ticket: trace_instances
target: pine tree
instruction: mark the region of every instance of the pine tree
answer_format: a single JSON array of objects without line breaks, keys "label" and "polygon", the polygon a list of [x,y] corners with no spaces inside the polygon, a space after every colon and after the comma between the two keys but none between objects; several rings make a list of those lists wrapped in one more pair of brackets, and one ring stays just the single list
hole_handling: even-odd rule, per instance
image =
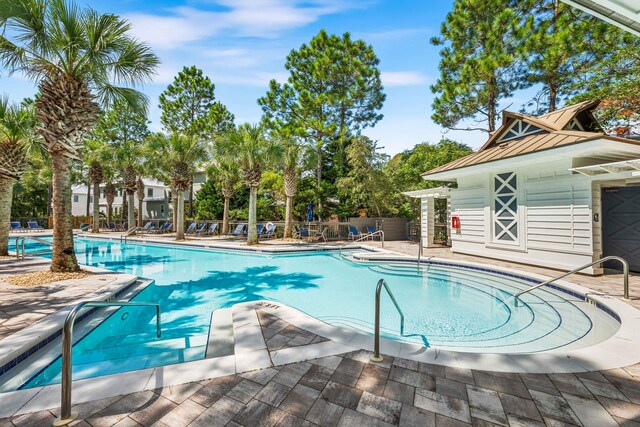
[{"label": "pine tree", "polygon": [[527,71],[524,75],[524,85],[542,84],[543,88],[530,104],[533,114],[541,114],[556,110],[561,100],[571,95],[576,89],[575,85],[581,78],[589,75],[593,66],[608,53],[602,50],[601,38],[606,37],[606,31],[614,29],[611,25],[557,0],[526,0],[515,3],[524,15],[528,16],[526,28],[531,29],[521,41],[522,52],[527,57]]},{"label": "pine tree", "polygon": [[[433,104],[433,121],[447,128],[462,130],[479,130],[491,133],[495,130],[499,101],[513,94],[518,86],[519,65],[518,43],[522,38],[526,30],[522,19],[512,7],[510,0],[456,0],[452,10],[447,16],[441,28],[441,36],[432,38],[432,44],[443,47],[440,53],[440,79],[430,88],[436,95]],[[472,119],[477,125],[461,127],[461,122]]]},{"label": "pine tree", "polygon": [[[353,40],[348,32],[341,36],[329,34],[323,30],[309,42],[288,54],[285,67],[291,74],[286,84],[280,84],[272,80],[267,94],[258,101],[264,111],[264,119],[271,128],[302,137],[311,143],[315,150],[316,193],[319,199],[323,177],[323,170],[330,161],[334,162],[338,170],[335,176],[343,174],[346,144],[350,137],[359,134],[363,129],[374,126],[383,117],[379,112],[385,100],[378,67],[379,61],[371,46],[362,40]],[[335,159],[327,159],[329,145],[335,153]],[[318,200],[319,208],[323,200]]]}]

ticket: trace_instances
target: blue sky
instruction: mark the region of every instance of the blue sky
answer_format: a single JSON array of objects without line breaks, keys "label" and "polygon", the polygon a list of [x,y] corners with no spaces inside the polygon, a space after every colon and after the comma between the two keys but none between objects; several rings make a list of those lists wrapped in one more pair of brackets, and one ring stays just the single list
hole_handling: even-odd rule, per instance
[{"label": "blue sky", "polygon": [[[116,13],[131,21],[137,37],[148,42],[163,62],[154,81],[140,88],[150,97],[150,119],[154,130],[160,130],[158,97],[183,66],[197,65],[216,83],[216,96],[235,114],[237,123],[259,121],[262,111],[255,101],[264,94],[270,79],[285,80],[287,76],[284,66],[285,58],[289,51],[308,41],[323,28],[332,33],[342,34],[347,31],[371,44],[380,59],[380,69],[387,99],[382,111],[384,118],[374,128],[364,131],[368,136],[377,140],[387,154],[394,154],[424,141],[437,142],[443,135],[478,148],[487,137],[481,132],[445,131],[430,120],[432,96],[429,87],[438,77],[438,48],[429,45],[429,39],[438,33],[441,24],[453,3],[448,0],[189,0],[184,1],[116,0],[99,0],[86,3],[99,11]],[[19,76],[8,77],[3,72],[0,76],[0,93],[5,93],[15,100],[34,95],[35,86]],[[512,110],[518,110],[527,97],[513,100]]]}]

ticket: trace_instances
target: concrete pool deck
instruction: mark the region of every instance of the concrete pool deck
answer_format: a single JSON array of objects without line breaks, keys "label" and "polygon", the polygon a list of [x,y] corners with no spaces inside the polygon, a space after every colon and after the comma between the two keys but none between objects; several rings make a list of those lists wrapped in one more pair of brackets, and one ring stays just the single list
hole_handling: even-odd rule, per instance
[{"label": "concrete pool deck", "polygon": [[[228,368],[221,359],[219,368],[199,373],[214,378],[181,384],[190,380],[187,372],[172,385],[151,384],[134,393],[121,389],[117,396],[92,399],[77,406],[83,419],[78,425],[161,426],[200,425],[415,425],[626,425],[633,426],[640,422],[640,364],[613,370],[565,374],[504,373],[438,365],[388,355],[382,365],[369,363],[367,350],[351,349],[335,350],[336,354],[288,364],[283,355],[301,353],[304,347],[316,345],[316,352],[319,342],[293,346],[290,341],[303,342],[307,334],[318,335],[283,321],[265,321],[258,313],[264,346],[269,358],[263,369],[246,373],[237,373],[252,366]],[[558,275],[558,271],[450,253],[447,249],[426,249],[423,259],[430,257],[476,262],[551,276]],[[622,296],[621,275],[612,274],[599,277],[581,275],[573,276],[569,280],[614,297]],[[35,401],[29,413],[0,421],[0,427],[50,425],[56,411],[39,410]],[[201,238],[188,241],[189,245],[225,245],[231,249],[244,246],[237,240]],[[417,245],[410,242],[385,242],[385,249],[412,256],[417,253]],[[640,276],[631,277],[632,299],[623,301],[640,308]],[[318,244],[269,242],[260,247],[312,248]],[[282,326],[283,322],[288,324],[274,334],[268,327],[274,323]],[[166,237],[146,236],[145,240],[168,241]],[[372,247],[380,246],[379,242],[367,242]],[[290,336],[292,327],[298,329],[295,336]]]},{"label": "concrete pool deck", "polygon": [[[640,365],[619,369],[571,374],[522,374],[475,370],[430,364],[387,355],[381,363],[370,362],[370,351],[358,349],[322,355],[317,348],[327,342],[280,318],[272,305],[261,303],[239,312],[238,321],[255,326],[262,339],[251,341],[251,347],[261,347],[262,369],[245,371],[222,360],[209,369],[210,378],[167,386],[159,386],[158,376],[150,375],[143,390],[126,393],[127,384],[120,384],[118,396],[103,397],[105,382],[97,378],[94,387],[83,391],[103,396],[92,400],[82,395],[74,409],[81,414],[76,426],[152,426],[156,427],[205,426],[334,426],[556,426],[573,425],[596,426],[635,426],[640,420]],[[59,410],[36,410],[37,403],[32,401],[29,413],[0,420],[0,427],[50,426]],[[285,364],[282,355],[304,352],[313,348],[318,357],[304,361]],[[58,393],[48,393],[52,399],[58,398]],[[194,374],[185,369],[184,377]],[[237,351],[247,342],[235,346]]]}]

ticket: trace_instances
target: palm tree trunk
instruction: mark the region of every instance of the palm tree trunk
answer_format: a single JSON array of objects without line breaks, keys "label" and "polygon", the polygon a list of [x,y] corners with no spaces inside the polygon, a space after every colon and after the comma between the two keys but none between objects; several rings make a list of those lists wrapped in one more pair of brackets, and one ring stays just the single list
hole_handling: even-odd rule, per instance
[{"label": "palm tree trunk", "polygon": [[173,191],[172,204],[172,218],[174,225],[174,229],[178,230],[177,229],[178,217],[177,219],[178,201],[178,197],[177,192]]},{"label": "palm tree trunk", "polygon": [[[120,218],[121,220],[124,219],[126,214],[128,214],[128,211],[127,196],[125,192],[122,197],[122,204],[120,212]],[[127,224],[129,228],[132,225],[128,224]]]},{"label": "palm tree trunk", "polygon": [[99,223],[100,219],[99,210],[99,196],[100,192],[99,187],[100,184],[98,182],[94,182],[93,189],[94,196],[93,201],[93,222],[92,233],[99,233]]},{"label": "palm tree trunk", "polygon": [[176,240],[184,240],[185,236],[184,231],[184,209],[185,205],[184,200],[184,191],[178,191],[177,195],[176,224]]},{"label": "palm tree trunk", "polygon": [[112,203],[107,202],[107,222],[110,223],[112,222],[112,214],[113,216],[112,207]]},{"label": "palm tree trunk", "polygon": [[229,231],[229,216],[230,198],[226,197],[225,196],[224,201],[223,220],[222,229],[222,233],[228,233]]},{"label": "palm tree trunk", "polygon": [[138,198],[138,226],[142,227],[143,225],[143,199]]},{"label": "palm tree trunk", "polygon": [[250,189],[249,210],[248,215],[248,226],[247,245],[253,245],[258,243],[256,210],[257,200],[257,193],[258,187],[251,186]]},{"label": "palm tree trunk", "polygon": [[284,238],[292,238],[292,211],[293,197],[287,196],[286,199],[285,217],[284,234]]},{"label": "palm tree trunk", "polygon": [[128,208],[127,215],[129,229],[130,228],[135,226],[134,203],[134,196],[133,192],[129,193],[131,194],[127,193],[127,199],[128,197],[127,206]]},{"label": "palm tree trunk", "polygon": [[53,250],[51,267],[51,271],[56,272],[76,272],[80,270],[74,250],[72,212],[71,175],[71,160],[65,156],[59,153],[52,153],[53,175]]},{"label": "palm tree trunk", "polygon": [[8,239],[10,228],[11,209],[13,192],[13,187],[16,180],[6,177],[0,177],[0,256],[8,256]]},{"label": "palm tree trunk", "polygon": [[90,181],[87,181],[87,192],[86,211],[86,216],[88,217],[90,213],[90,209],[91,193],[91,185]]}]

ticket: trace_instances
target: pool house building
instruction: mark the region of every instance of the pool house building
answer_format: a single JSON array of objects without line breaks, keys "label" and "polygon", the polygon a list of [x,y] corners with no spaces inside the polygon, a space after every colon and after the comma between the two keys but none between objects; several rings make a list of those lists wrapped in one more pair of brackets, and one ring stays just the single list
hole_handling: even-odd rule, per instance
[{"label": "pool house building", "polygon": [[[640,141],[604,134],[592,113],[598,101],[587,101],[539,116],[504,112],[501,126],[477,152],[423,173],[424,179],[451,183],[440,188],[417,191],[407,194],[422,199],[422,239],[424,248],[433,245],[434,215],[434,198],[447,198],[449,237],[453,252],[494,258],[560,269],[572,269],[605,256],[616,255],[625,258],[633,271],[640,271]],[[584,271],[593,274],[602,274],[602,268],[596,267]]]}]

